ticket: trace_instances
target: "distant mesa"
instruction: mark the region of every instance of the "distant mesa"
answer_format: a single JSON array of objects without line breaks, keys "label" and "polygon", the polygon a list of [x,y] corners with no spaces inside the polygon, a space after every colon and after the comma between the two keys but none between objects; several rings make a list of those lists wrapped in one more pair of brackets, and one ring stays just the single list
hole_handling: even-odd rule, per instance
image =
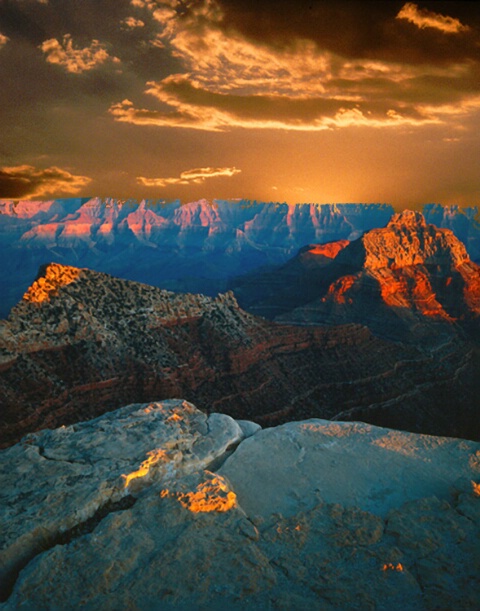
[{"label": "distant mesa", "polygon": [[[305,257],[314,252],[316,247],[310,247],[284,266],[262,274],[252,274],[232,284],[240,303],[250,311],[279,321],[299,323],[334,324],[353,322],[366,325],[379,335],[396,339],[407,339],[413,333],[413,341],[419,325],[430,321],[477,325],[480,313],[480,267],[472,262],[463,243],[448,229],[438,228],[427,222],[421,213],[408,210],[394,215],[386,227],[368,230],[363,236],[347,245],[343,242],[329,244],[329,249],[335,256],[318,270]],[[323,253],[326,245],[320,245],[318,250]]]}]

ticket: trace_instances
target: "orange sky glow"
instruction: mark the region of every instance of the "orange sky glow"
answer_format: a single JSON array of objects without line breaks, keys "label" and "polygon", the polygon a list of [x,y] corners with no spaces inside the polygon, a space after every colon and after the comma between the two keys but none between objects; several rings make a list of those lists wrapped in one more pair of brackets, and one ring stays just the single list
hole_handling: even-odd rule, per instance
[{"label": "orange sky glow", "polygon": [[0,152],[0,199],[43,199],[72,196],[194,200],[239,198],[285,202],[387,202],[399,209],[434,202],[466,206],[479,204],[480,112],[480,9],[471,2],[290,2],[286,0],[258,3],[239,0],[86,0],[80,4],[71,0],[13,0],[0,6],[0,54],[2,137]]}]

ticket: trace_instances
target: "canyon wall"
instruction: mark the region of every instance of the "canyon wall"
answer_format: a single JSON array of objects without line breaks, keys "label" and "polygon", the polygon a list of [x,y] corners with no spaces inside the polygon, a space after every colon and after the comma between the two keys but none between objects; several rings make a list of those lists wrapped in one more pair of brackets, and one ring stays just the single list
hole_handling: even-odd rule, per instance
[{"label": "canyon wall", "polygon": [[[93,198],[43,201],[0,201],[0,256],[10,264],[0,270],[0,317],[5,317],[26,290],[40,265],[53,260],[63,264],[89,268],[168,289],[213,295],[225,290],[229,278],[266,265],[277,265],[286,261],[307,244],[357,238],[369,229],[385,226],[394,211],[390,205],[338,204],[300,204],[292,205],[244,201],[202,200],[182,205],[178,202],[136,201]],[[465,243],[473,259],[480,258],[480,227],[476,220],[476,209],[445,208],[433,205],[428,207],[428,219],[440,226],[451,227]]]},{"label": "canyon wall", "polygon": [[402,341],[411,341],[425,345],[429,328],[431,339],[437,333],[441,337],[461,332],[462,327],[478,337],[478,322],[480,314],[480,267],[471,260],[463,243],[449,230],[427,223],[425,217],[417,212],[405,211],[393,216],[386,227],[369,230],[353,242],[341,241],[323,245],[312,245],[300,250],[297,256],[282,266],[262,272],[252,272],[233,281],[231,285],[241,305],[252,312],[278,321],[324,324],[331,325],[352,322],[366,325],[378,335]]},{"label": "canyon wall", "polygon": [[480,433],[475,427],[479,393],[478,352],[454,335],[432,352],[417,346],[388,341],[374,336],[365,326],[351,324],[335,327],[278,325],[243,311],[231,292],[214,298],[193,294],[179,294],[84,269],[52,264],[42,268],[38,277],[5,321],[0,321],[0,389],[3,399],[0,435],[2,445],[12,444],[29,431],[81,421],[131,402],[184,397],[206,411],[220,411],[268,425],[311,417],[335,418],[336,414],[363,409],[372,422],[419,432],[475,437]]}]

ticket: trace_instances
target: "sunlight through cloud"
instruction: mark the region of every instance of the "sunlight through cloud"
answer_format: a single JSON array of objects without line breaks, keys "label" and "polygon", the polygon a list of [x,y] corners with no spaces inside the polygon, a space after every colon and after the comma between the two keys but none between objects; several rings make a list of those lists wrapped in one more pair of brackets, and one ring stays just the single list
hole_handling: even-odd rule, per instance
[{"label": "sunlight through cloud", "polygon": [[46,56],[46,61],[50,63],[59,65],[65,68],[68,72],[78,74],[95,68],[109,59],[117,63],[121,60],[110,56],[104,45],[97,40],[93,40],[90,46],[82,49],[78,49],[74,48],[72,38],[70,34],[65,34],[61,43],[55,38],[49,39],[43,42],[39,47]]},{"label": "sunlight through cloud", "polygon": [[[222,6],[215,0],[204,0],[186,8],[176,2],[149,2],[134,0],[136,6],[148,10],[162,29],[157,38],[172,55],[183,63],[186,72],[171,75],[161,80],[147,82],[145,92],[158,100],[166,109],[139,108],[130,100],[112,104],[108,110],[116,120],[137,125],[148,125],[217,131],[226,131],[233,128],[260,129],[277,129],[289,131],[317,131],[356,126],[383,127],[418,126],[440,123],[445,113],[435,113],[435,96],[442,107],[451,102],[438,97],[438,93],[456,103],[460,93],[446,86],[459,74],[466,79],[474,79],[473,66],[461,63],[446,66],[402,63],[378,59],[345,59],[309,40],[293,38],[283,48],[247,39],[238,32],[224,28]],[[407,3],[395,18],[414,20],[419,27],[435,27],[444,31],[461,31],[466,28],[457,20],[420,10],[413,3]]]},{"label": "sunlight through cloud", "polygon": [[186,185],[193,184],[191,183],[199,184],[203,183],[206,179],[220,177],[231,177],[241,172],[241,170],[234,167],[204,167],[183,171],[179,177],[161,178],[136,177],[138,183],[148,187],[162,187],[175,184]]},{"label": "sunlight through cloud", "polygon": [[432,12],[426,9],[420,9],[416,4],[409,2],[404,5],[397,15],[397,19],[404,19],[412,23],[421,29],[428,28],[433,28],[445,33],[452,34],[468,31],[470,28],[464,25],[457,19]]}]

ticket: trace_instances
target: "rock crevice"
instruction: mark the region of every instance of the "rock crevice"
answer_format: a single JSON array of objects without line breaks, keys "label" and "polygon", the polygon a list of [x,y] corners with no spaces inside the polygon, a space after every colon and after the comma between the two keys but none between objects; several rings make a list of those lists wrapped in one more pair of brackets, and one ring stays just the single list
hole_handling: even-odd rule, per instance
[{"label": "rock crevice", "polygon": [[[439,608],[478,609],[478,573],[480,566],[477,542],[480,531],[480,445],[463,440],[417,435],[355,423],[341,423],[315,419],[262,430],[248,422],[236,422],[222,414],[205,415],[188,402],[178,400],[129,406],[82,424],[33,434],[1,454],[7,476],[0,495],[2,529],[3,610],[77,607],[115,609],[265,609],[308,608],[357,610],[372,606],[378,609],[432,611]],[[44,460],[35,449],[40,447],[60,460]],[[223,465],[212,472],[212,460],[220,459]],[[91,464],[77,462],[81,455]]]}]

